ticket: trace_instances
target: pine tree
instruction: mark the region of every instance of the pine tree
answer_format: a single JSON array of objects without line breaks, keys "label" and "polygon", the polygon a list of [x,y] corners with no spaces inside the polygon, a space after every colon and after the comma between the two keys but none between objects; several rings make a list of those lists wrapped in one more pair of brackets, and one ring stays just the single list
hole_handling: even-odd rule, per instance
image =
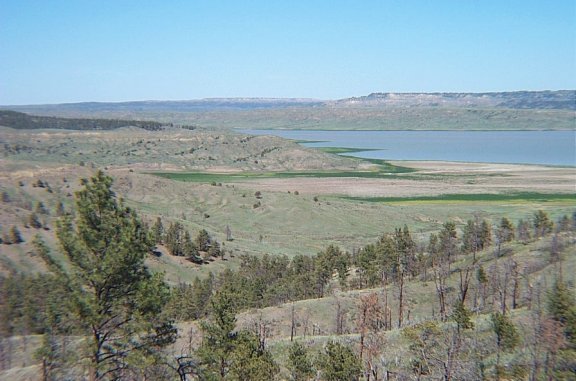
[{"label": "pine tree", "polygon": [[246,331],[240,331],[237,336],[234,344],[234,348],[230,370],[230,374],[233,379],[241,381],[268,381],[275,380],[278,373],[279,369],[270,352],[261,346],[258,338],[254,333]]},{"label": "pine tree", "polygon": [[548,309],[550,314],[553,319],[561,324],[564,328],[565,336],[572,348],[576,349],[576,301],[574,295],[571,291],[566,283],[557,279],[548,297]]},{"label": "pine tree", "polygon": [[490,223],[486,220],[482,220],[481,224],[480,225],[480,237],[481,249],[484,249],[490,246],[492,242],[492,228]]},{"label": "pine tree", "polygon": [[500,369],[500,356],[502,351],[510,351],[518,345],[520,341],[520,337],[516,328],[510,318],[506,315],[496,312],[491,315],[491,319],[493,326],[494,333],[496,334],[497,340],[497,350],[496,373],[499,379]]},{"label": "pine tree", "polygon": [[201,327],[203,334],[203,339],[200,347],[198,353],[203,371],[208,375],[210,379],[217,377],[222,378],[226,377],[230,370],[237,333],[234,332],[236,323],[235,312],[235,308],[231,295],[225,292],[220,292],[211,299],[211,306],[213,318],[212,321],[202,323]]},{"label": "pine tree", "polygon": [[468,220],[466,225],[464,226],[462,236],[462,251],[466,253],[476,252],[479,247],[479,240],[477,228],[473,220]]},{"label": "pine tree", "polygon": [[154,358],[157,353],[154,349],[174,342],[176,329],[159,315],[169,297],[169,291],[160,274],[151,275],[143,263],[152,246],[147,230],[134,211],[122,204],[111,189],[112,179],[100,171],[92,179],[82,181],[84,189],[76,193],[77,219],[73,222],[70,216],[64,217],[57,228],[57,235],[64,253],[70,263],[70,269],[66,270],[47,254],[43,256],[51,269],[66,289],[79,325],[92,337],[86,342],[94,380],[119,379],[131,368],[138,367],[143,360],[131,363],[130,359]]},{"label": "pine tree", "polygon": [[24,240],[19,230],[16,226],[12,226],[10,230],[9,238],[9,242],[10,242],[14,244],[19,244],[24,242]]},{"label": "pine tree", "polygon": [[32,212],[29,217],[28,222],[29,225],[33,228],[38,229],[42,227],[42,224],[38,216],[35,212]]},{"label": "pine tree", "polygon": [[439,250],[441,254],[447,258],[450,264],[457,252],[457,236],[456,227],[454,222],[447,222],[443,224],[443,228],[440,232],[438,236],[439,242]]},{"label": "pine tree", "polygon": [[42,201],[38,201],[35,208],[35,212],[39,214],[43,214],[48,215],[49,213],[48,209],[47,209]]},{"label": "pine tree", "polygon": [[198,233],[195,239],[195,243],[198,250],[200,251],[207,252],[209,248],[211,243],[211,239],[208,233],[205,229],[201,229]]},{"label": "pine tree", "polygon": [[552,232],[553,227],[554,223],[550,219],[547,213],[541,210],[539,210],[533,214],[533,221],[534,234],[536,238],[542,237]]},{"label": "pine tree", "polygon": [[219,257],[221,253],[220,244],[215,240],[214,240],[208,250],[208,252],[209,256],[215,258]]},{"label": "pine tree", "polygon": [[289,355],[288,359],[289,361],[287,366],[290,371],[291,375],[291,379],[294,381],[304,381],[312,379],[315,374],[315,372],[313,364],[309,357],[308,351],[301,343],[296,341],[289,348]]},{"label": "pine tree", "polygon": [[472,315],[471,311],[467,309],[462,301],[457,301],[454,307],[452,314],[452,318],[457,324],[458,330],[470,329],[474,328],[474,324],[471,320]]},{"label": "pine tree", "polygon": [[513,240],[515,232],[514,227],[512,223],[508,218],[504,217],[503,217],[500,222],[497,235],[500,242],[509,242]]},{"label": "pine tree", "polygon": [[189,232],[185,230],[184,237],[182,247],[182,255],[191,260],[196,263],[199,259],[198,252],[196,246],[192,240]]},{"label": "pine tree", "polygon": [[171,255],[178,256],[182,256],[184,234],[184,230],[182,224],[178,222],[174,222],[176,223],[172,223],[166,233],[164,241],[167,248]]},{"label": "pine tree", "polygon": [[152,228],[152,232],[154,241],[157,244],[162,244],[163,242],[164,233],[164,229],[161,218],[159,217],[158,216]]},{"label": "pine tree", "polygon": [[329,341],[324,348],[324,350],[320,355],[317,362],[318,369],[321,371],[321,379],[328,381],[354,381],[359,380],[362,369],[360,358],[358,357],[350,347],[334,341]]}]

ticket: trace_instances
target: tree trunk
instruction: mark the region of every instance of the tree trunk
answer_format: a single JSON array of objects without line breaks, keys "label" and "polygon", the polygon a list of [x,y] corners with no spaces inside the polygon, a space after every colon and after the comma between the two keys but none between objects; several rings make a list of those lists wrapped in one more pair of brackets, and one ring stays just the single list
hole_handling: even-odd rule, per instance
[{"label": "tree trunk", "polygon": [[295,321],[295,312],[294,303],[292,303],[291,310],[291,326],[290,341],[293,342],[293,340],[295,333],[296,326]]},{"label": "tree trunk", "polygon": [[400,272],[399,285],[398,283],[399,289],[399,298],[398,319],[398,328],[401,328],[403,320],[403,310],[404,294],[403,296],[404,288],[404,272],[402,271]]}]

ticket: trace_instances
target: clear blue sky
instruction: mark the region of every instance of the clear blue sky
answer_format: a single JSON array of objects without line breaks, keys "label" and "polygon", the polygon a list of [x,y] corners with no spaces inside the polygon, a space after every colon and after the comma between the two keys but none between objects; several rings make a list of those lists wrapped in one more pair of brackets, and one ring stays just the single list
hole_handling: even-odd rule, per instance
[{"label": "clear blue sky", "polygon": [[474,92],[515,90],[576,89],[576,0],[548,0],[413,0],[378,1],[299,0],[229,1],[159,0],[155,1],[103,0],[0,0],[0,104],[25,104],[87,101],[168,100],[213,97],[299,97],[331,99],[362,95],[374,92],[428,92],[443,91]]}]

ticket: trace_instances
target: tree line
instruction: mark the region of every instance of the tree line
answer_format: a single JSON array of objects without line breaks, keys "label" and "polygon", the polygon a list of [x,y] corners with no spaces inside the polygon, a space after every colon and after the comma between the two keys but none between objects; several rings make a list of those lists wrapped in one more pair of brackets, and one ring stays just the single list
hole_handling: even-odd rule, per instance
[{"label": "tree line", "polygon": [[165,124],[154,121],[141,121],[133,120],[111,119],[75,118],[65,118],[46,116],[31,115],[24,113],[8,110],[0,110],[0,126],[10,127],[16,129],[57,129],[80,130],[109,130],[132,126],[152,131],[156,131],[161,130],[165,127],[172,127],[172,124]]}]

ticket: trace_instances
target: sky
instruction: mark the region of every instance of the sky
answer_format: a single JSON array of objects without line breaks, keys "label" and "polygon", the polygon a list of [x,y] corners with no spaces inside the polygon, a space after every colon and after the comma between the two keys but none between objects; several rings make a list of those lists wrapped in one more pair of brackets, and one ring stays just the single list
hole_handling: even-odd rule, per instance
[{"label": "sky", "polygon": [[65,0],[0,0],[0,104],[7,105],[99,101],[174,100],[227,97],[264,97],[337,99],[377,92],[471,92],[576,89],[576,0],[378,0],[289,0],[242,1],[198,0]]}]

